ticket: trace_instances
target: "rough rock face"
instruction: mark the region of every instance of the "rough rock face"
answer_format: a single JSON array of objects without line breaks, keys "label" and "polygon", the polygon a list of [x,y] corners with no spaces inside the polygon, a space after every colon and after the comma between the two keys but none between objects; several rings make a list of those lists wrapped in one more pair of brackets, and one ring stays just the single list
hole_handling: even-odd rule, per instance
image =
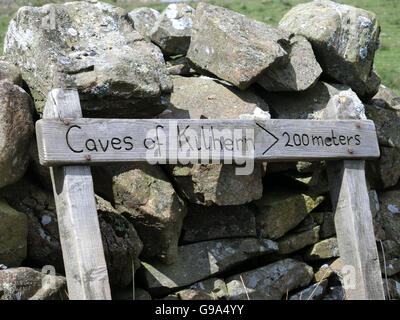
[{"label": "rough rock face", "polygon": [[216,206],[208,207],[196,205],[191,205],[188,209],[188,214],[184,221],[182,230],[183,234],[182,241],[187,242],[198,242],[225,238],[246,237],[256,237],[256,231],[255,214],[249,207],[244,205],[240,206]]},{"label": "rough rock face", "polygon": [[395,148],[400,149],[400,117],[395,111],[382,108],[375,105],[366,105],[365,108],[367,118],[373,120],[376,128],[379,144],[381,146]]},{"label": "rough rock face", "polygon": [[[216,79],[205,77],[195,77],[189,78],[187,77],[173,76],[173,83],[174,89],[171,95],[169,108],[158,117],[165,119],[191,119],[191,114],[196,113],[199,118],[216,119],[239,119],[247,116],[265,113],[269,111],[268,106],[263,99],[258,96],[250,89],[242,92],[233,87],[222,84]],[[268,118],[268,113],[264,116]]]},{"label": "rough rock face", "polygon": [[277,244],[270,240],[260,240],[253,238],[240,238],[238,239],[227,239],[202,242],[181,246],[179,248],[178,261],[171,265],[167,265],[156,263],[150,264],[142,262],[144,268],[143,273],[144,278],[149,291],[158,294],[162,294],[176,288],[182,287],[199,281],[227,270],[234,266],[251,258],[272,252],[277,251]]},{"label": "rough rock face", "polygon": [[241,14],[219,7],[204,3],[198,3],[193,23],[192,37],[187,56],[195,66],[233,84],[241,89],[245,89],[255,82],[257,77],[275,63],[280,64],[287,62],[289,44],[289,34],[264,23],[250,19]]},{"label": "rough rock face", "polygon": [[312,87],[302,92],[288,92],[284,94],[276,93],[266,93],[264,98],[271,110],[271,114],[276,118],[287,119],[318,119],[319,115],[327,106],[330,99],[341,91],[350,88],[346,86],[335,84],[327,84],[329,83],[319,81]]},{"label": "rough rock face", "polygon": [[55,86],[72,87],[78,88],[84,113],[89,116],[106,117],[141,117],[154,115],[164,110],[167,94],[172,88],[172,84],[167,74],[163,57],[159,48],[145,40],[133,27],[133,23],[125,10],[97,1],[92,3],[80,1],[61,4],[51,4],[40,7],[21,7],[10,23],[6,37],[4,51],[6,58],[20,68],[23,78],[28,85],[35,101],[35,106],[40,114],[43,109],[45,99],[49,90]]},{"label": "rough rock face", "polygon": [[256,215],[257,228],[260,235],[267,238],[276,239],[282,236],[287,232],[295,227],[325,198],[321,196],[314,199],[307,195],[299,193],[292,193],[275,191],[266,193],[261,199],[255,202],[259,212]]},{"label": "rough rock face", "polygon": [[26,177],[14,184],[0,190],[1,194],[13,208],[25,214],[28,220],[28,235],[27,242],[28,248],[27,257],[30,265],[38,267],[46,265],[51,265],[55,267],[56,271],[62,273],[64,270],[61,247],[58,228],[56,210],[52,191],[45,191]]},{"label": "rough rock face", "polygon": [[31,99],[27,93],[21,88],[13,84],[7,80],[2,80],[0,83],[0,188],[18,181],[24,174],[27,168],[29,159],[28,151],[34,130],[31,112]]},{"label": "rough rock face", "polygon": [[289,62],[285,65],[270,68],[261,75],[257,82],[259,84],[267,91],[303,91],[315,84],[322,72],[322,70],[315,57],[310,43],[303,36],[295,36],[290,39],[291,45],[289,56]]},{"label": "rough rock face", "polygon": [[151,8],[145,7],[140,7],[142,8],[137,8],[129,12],[129,16],[133,21],[135,30],[136,30],[144,37],[150,39],[150,32],[154,25],[160,14],[157,10]]},{"label": "rough rock face", "polygon": [[308,251],[305,256],[306,261],[307,260],[315,260],[326,259],[335,257],[339,257],[339,251],[338,247],[337,240],[336,238],[330,238],[321,241],[313,245]]},{"label": "rough rock face", "polygon": [[285,259],[254,270],[242,273],[226,279],[227,286],[229,294],[229,298],[235,300],[247,300],[248,298],[252,300],[280,300],[286,292],[309,284],[313,277],[313,271],[311,267],[304,263],[291,259]]},{"label": "rough rock face", "polygon": [[[111,204],[100,197],[96,196],[96,201],[103,244],[109,277],[110,282],[115,286],[124,287],[130,284],[132,280],[133,272],[137,270],[140,266],[140,262],[138,258],[143,248],[143,244],[139,238],[132,224],[128,222],[125,218],[118,214]],[[131,269],[134,265],[134,270]]]},{"label": "rough rock face", "polygon": [[191,75],[196,73],[194,69],[191,68],[187,59],[185,56],[182,56],[177,58],[169,60],[166,63],[167,69],[170,75],[177,75],[186,76]]},{"label": "rough rock face", "polygon": [[52,192],[53,190],[50,172],[49,168],[47,167],[42,166],[40,163],[39,157],[36,137],[34,137],[29,148],[29,154],[30,162],[29,169],[33,171],[37,180],[38,180],[40,186],[47,190]]},{"label": "rough rock face", "polygon": [[15,66],[4,59],[4,57],[0,57],[0,80],[7,80],[7,81],[20,86],[22,85],[22,79],[20,71]]},{"label": "rough rock face", "polygon": [[278,240],[279,252],[281,254],[289,254],[293,252],[297,251],[309,245],[316,243],[319,239],[319,233],[321,227],[317,226],[309,230],[298,233],[288,234]]},{"label": "rough rock face", "polygon": [[393,190],[385,192],[379,194],[380,205],[380,209],[377,214],[375,220],[375,224],[380,225],[383,230],[384,234],[384,238],[381,240],[392,240],[399,243],[400,235],[400,190]]},{"label": "rough rock face", "polygon": [[380,151],[381,155],[380,158],[374,161],[368,161],[366,168],[366,175],[372,187],[379,189],[385,189],[396,185],[399,180],[400,176],[400,164],[398,160],[400,156],[400,151],[396,148],[386,147],[380,146]]},{"label": "rough rock face", "polygon": [[157,19],[153,27],[149,33],[151,40],[159,46],[162,50],[164,52],[169,55],[186,54],[190,43],[193,23],[193,19],[195,10],[189,5],[182,3],[174,3],[167,6],[167,7]]},{"label": "rough rock face", "polygon": [[375,13],[326,0],[321,0],[298,5],[285,14],[279,24],[281,29],[306,37],[312,44],[317,58],[323,69],[325,74],[340,82],[348,85],[361,96],[373,96],[377,92],[379,84],[371,91],[368,84],[372,75],[372,68],[374,56],[380,31],[379,25]]},{"label": "rough rock face", "polygon": [[0,270],[0,300],[67,300],[66,289],[66,280],[64,277],[55,275],[42,273],[33,269],[25,267],[18,268],[13,268],[2,270]]},{"label": "rough rock face", "polygon": [[94,171],[95,190],[105,195],[107,199],[112,199],[118,212],[122,214],[133,224],[139,235],[144,245],[142,255],[146,259],[158,258],[165,263],[171,263],[177,260],[178,242],[183,220],[186,214],[186,205],[176,193],[172,185],[159,167],[145,163],[140,164],[121,166],[109,166],[100,168],[98,172]]},{"label": "rough rock face", "polygon": [[255,163],[254,171],[249,175],[236,175],[235,165],[211,165],[195,164],[189,167],[177,166],[172,167],[168,166],[167,168],[175,181],[178,189],[191,203],[205,205],[209,206],[215,204],[220,206],[239,205],[261,198],[262,194],[262,166]]},{"label": "rough rock face", "polygon": [[28,225],[26,215],[15,210],[8,205],[4,200],[0,198],[0,263],[8,267],[18,267],[27,256],[27,241]]},{"label": "rough rock face", "polygon": [[375,96],[371,99],[370,104],[372,104],[382,108],[391,109],[396,111],[400,111],[400,97],[389,88],[383,85],[379,85],[379,90]]}]

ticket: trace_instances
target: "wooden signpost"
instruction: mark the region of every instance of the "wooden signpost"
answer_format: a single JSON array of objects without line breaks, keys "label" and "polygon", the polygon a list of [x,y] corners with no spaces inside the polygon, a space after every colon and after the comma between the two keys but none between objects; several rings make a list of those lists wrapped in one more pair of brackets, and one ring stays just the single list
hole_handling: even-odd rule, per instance
[{"label": "wooden signpost", "polygon": [[365,178],[364,159],[374,159],[379,157],[379,148],[374,123],[368,120],[352,120],[340,119],[340,115],[327,120],[202,120],[184,119],[174,120],[152,119],[145,120],[123,119],[83,119],[77,90],[55,89],[49,93],[42,120],[37,121],[36,128],[40,163],[51,168],[63,254],[70,299],[111,299],[108,278],[95,203],[92,178],[89,165],[143,161],[154,163],[186,163],[196,161],[205,163],[218,161],[228,163],[246,160],[255,161],[336,160],[329,165],[330,180],[339,248],[343,265],[351,265],[355,271],[356,287],[346,289],[347,299],[384,299],[384,295]]}]

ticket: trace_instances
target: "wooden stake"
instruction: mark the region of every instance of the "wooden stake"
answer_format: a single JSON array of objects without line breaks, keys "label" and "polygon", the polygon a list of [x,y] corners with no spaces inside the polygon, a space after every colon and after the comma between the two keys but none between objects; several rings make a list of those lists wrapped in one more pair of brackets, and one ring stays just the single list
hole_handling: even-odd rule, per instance
[{"label": "wooden stake", "polygon": [[[385,299],[374,231],[364,168],[365,160],[345,160],[341,161],[328,162],[327,168],[332,202],[335,215],[335,223],[341,262],[344,273],[345,296],[347,300],[381,300]],[[352,112],[347,112],[352,105],[349,101],[350,97],[340,96],[338,100],[332,99],[332,104],[329,105],[327,114],[329,119],[343,119]]]},{"label": "wooden stake", "polygon": [[[65,167],[50,168],[51,172],[61,242],[69,296],[70,300],[111,300],[111,296],[108,276],[97,214],[91,171],[89,166],[63,166]],[[74,118],[81,118],[82,114],[78,92],[72,89],[53,89],[48,95],[43,117],[45,119],[53,119]]]}]

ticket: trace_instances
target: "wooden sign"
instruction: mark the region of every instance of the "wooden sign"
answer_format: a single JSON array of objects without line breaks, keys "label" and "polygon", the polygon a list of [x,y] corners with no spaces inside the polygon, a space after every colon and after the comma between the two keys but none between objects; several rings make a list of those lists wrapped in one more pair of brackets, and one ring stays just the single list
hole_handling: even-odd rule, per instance
[{"label": "wooden sign", "polygon": [[371,159],[379,157],[379,148],[374,123],[369,120],[327,120],[323,121],[307,120],[268,120],[264,121],[242,120],[171,120],[151,119],[145,120],[127,119],[82,119],[41,120],[36,123],[36,130],[41,165],[54,166],[65,164],[76,164],[145,161],[156,163],[186,164],[190,161],[220,160],[225,163],[230,160],[245,159],[265,160],[269,161],[335,159]]},{"label": "wooden sign", "polygon": [[[350,274],[344,273],[343,280],[347,299],[354,300],[377,299],[381,300],[385,298],[383,289],[379,259],[376,246],[363,160],[379,157],[379,147],[373,122],[365,120],[341,120],[351,104],[343,97],[336,102],[340,105],[331,104],[330,119],[322,120],[269,120],[265,121],[223,120],[161,120],[83,119],[78,92],[74,89],[54,89],[49,92],[42,119],[36,123],[36,129],[39,155],[42,165],[50,166],[69,295],[70,299],[111,299],[111,294],[94,195],[90,164],[138,161],[180,163],[184,164],[189,160],[219,160],[225,163],[236,159],[265,160],[269,161],[330,159],[327,165],[332,202],[335,213],[335,223],[341,262],[344,270],[351,270]],[[348,275],[354,280],[347,283]]]}]

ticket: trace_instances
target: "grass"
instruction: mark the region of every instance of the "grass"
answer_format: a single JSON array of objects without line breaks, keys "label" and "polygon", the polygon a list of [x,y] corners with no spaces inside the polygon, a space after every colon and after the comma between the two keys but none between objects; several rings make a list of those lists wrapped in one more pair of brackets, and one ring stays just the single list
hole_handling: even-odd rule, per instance
[{"label": "grass", "polygon": [[[376,13],[382,29],[381,38],[381,48],[377,52],[375,58],[375,66],[378,73],[382,79],[382,83],[389,87],[400,95],[400,1],[396,0],[334,0],[337,2],[351,5],[371,11]],[[225,7],[244,14],[249,17],[277,26],[282,16],[294,6],[300,3],[309,2],[305,0],[209,0],[204,2],[206,2]],[[24,2],[23,0],[18,1],[0,0],[0,49],[2,50],[4,36],[7,30],[8,23],[12,16],[18,8],[18,3]],[[149,1],[131,0],[102,0],[104,1],[124,8],[129,11],[135,8],[143,6],[148,6],[160,11],[164,9],[168,4]],[[39,0],[35,1],[24,1],[36,6],[51,2],[65,2],[58,0]],[[9,7],[5,6],[7,2],[11,3]],[[195,7],[197,3],[190,3]]]}]

